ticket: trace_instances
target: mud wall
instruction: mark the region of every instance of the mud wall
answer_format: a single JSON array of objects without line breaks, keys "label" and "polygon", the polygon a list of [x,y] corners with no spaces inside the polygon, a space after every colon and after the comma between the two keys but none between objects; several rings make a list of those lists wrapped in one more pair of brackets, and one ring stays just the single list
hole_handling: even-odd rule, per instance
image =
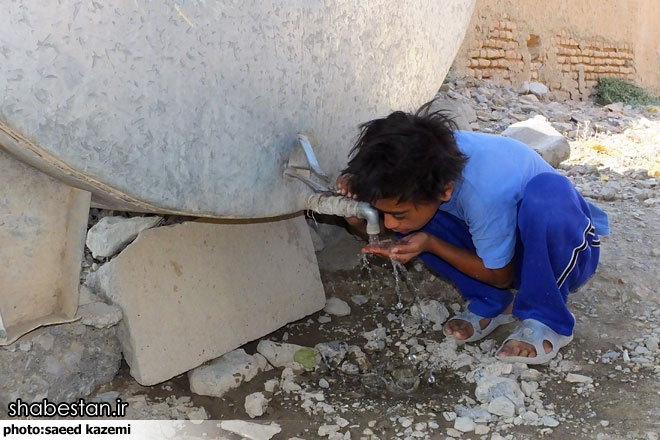
[{"label": "mud wall", "polygon": [[553,0],[529,0],[524,2],[507,0],[478,0],[466,37],[454,63],[454,69],[458,75],[492,79],[500,84],[517,86],[524,81],[537,80],[549,86],[557,96],[567,98],[582,98],[592,93],[599,77],[614,77],[633,81],[656,92],[660,92],[660,75],[657,70],[660,63],[660,49],[656,43],[660,38],[660,30],[655,24],[660,22],[660,8],[653,7],[655,0]]}]

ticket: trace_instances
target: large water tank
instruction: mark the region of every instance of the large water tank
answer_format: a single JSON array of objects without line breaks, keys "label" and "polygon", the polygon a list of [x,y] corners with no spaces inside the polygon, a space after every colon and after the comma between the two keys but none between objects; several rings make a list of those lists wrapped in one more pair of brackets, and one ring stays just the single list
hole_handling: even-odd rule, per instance
[{"label": "large water tank", "polygon": [[398,109],[411,110],[434,95],[452,63],[470,19],[475,0],[177,0],[125,0],[108,2],[72,0],[16,0],[3,3],[3,24],[0,28],[0,146],[15,156],[68,183],[90,190],[98,203],[119,209],[228,218],[272,217],[300,211],[308,188],[301,182],[282,176],[298,132],[308,133],[323,168],[333,176],[344,166],[359,123]]}]

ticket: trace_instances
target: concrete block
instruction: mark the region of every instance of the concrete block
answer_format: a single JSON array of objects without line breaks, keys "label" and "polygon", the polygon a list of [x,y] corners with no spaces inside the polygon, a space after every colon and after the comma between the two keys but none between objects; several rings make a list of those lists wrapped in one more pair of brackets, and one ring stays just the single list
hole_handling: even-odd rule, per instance
[{"label": "concrete block", "polygon": [[549,123],[545,117],[538,115],[533,118],[513,124],[504,131],[502,135],[518,140],[526,144],[532,148],[538,153],[552,166],[556,167],[570,156],[570,146],[568,140],[564,137]]},{"label": "concrete block", "polygon": [[19,161],[0,149],[0,262],[0,345],[9,344],[22,335],[40,326],[69,321],[74,317],[78,303],[81,263],[84,247],[91,194],[66,185]]},{"label": "concrete block", "polygon": [[118,326],[118,333],[131,374],[142,385],[153,385],[180,374],[303,317],[324,308],[325,298],[308,226],[302,216],[271,222],[234,224],[192,222],[146,230],[120,254],[88,278],[88,283],[122,308],[124,317]]}]

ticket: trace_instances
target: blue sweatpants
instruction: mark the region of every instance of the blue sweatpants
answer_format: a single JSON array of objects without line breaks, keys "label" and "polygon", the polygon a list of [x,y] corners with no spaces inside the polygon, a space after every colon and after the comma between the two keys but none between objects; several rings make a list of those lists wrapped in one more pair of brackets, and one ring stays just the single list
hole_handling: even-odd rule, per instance
[{"label": "blue sweatpants", "polygon": [[[574,319],[566,305],[568,293],[578,288],[595,272],[599,258],[600,242],[592,224],[590,211],[584,200],[566,177],[554,173],[542,173],[531,179],[525,189],[518,208],[517,244],[515,254],[516,276],[513,286],[519,289],[515,299],[509,289],[499,289],[469,277],[432,253],[423,253],[419,256],[433,271],[450,279],[455,285],[469,305],[469,309],[475,314],[490,318],[497,316],[513,301],[513,314],[522,320],[530,318],[540,321],[562,335],[571,335],[575,324]],[[422,230],[459,247],[475,251],[470,233],[464,221],[439,209],[436,214]]]}]

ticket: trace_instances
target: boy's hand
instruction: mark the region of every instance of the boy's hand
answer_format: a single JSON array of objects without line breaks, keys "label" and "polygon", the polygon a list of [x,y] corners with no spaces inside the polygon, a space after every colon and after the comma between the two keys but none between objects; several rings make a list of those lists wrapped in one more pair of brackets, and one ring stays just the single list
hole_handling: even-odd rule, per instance
[{"label": "boy's hand", "polygon": [[357,199],[357,195],[352,193],[349,183],[348,175],[341,175],[337,178],[336,183],[337,189],[339,190],[340,194],[346,197]]},{"label": "boy's hand", "polygon": [[377,245],[368,245],[363,248],[361,252],[366,253],[380,255],[387,258],[391,258],[405,264],[423,252],[427,251],[430,243],[430,235],[424,232],[418,232],[407,236],[397,242]]},{"label": "boy's hand", "polygon": [[404,264],[410,261],[421,253],[426,252],[429,248],[431,239],[430,235],[424,232],[418,232],[409,235],[400,240],[396,245],[391,248],[390,252],[392,258]]},{"label": "boy's hand", "polygon": [[[348,181],[348,175],[340,175],[336,181],[336,185],[341,195],[350,198],[357,199],[357,195],[352,193]],[[360,234],[364,234],[366,230],[366,220],[361,219],[357,217],[345,217],[346,222],[348,223],[350,227]]]}]

